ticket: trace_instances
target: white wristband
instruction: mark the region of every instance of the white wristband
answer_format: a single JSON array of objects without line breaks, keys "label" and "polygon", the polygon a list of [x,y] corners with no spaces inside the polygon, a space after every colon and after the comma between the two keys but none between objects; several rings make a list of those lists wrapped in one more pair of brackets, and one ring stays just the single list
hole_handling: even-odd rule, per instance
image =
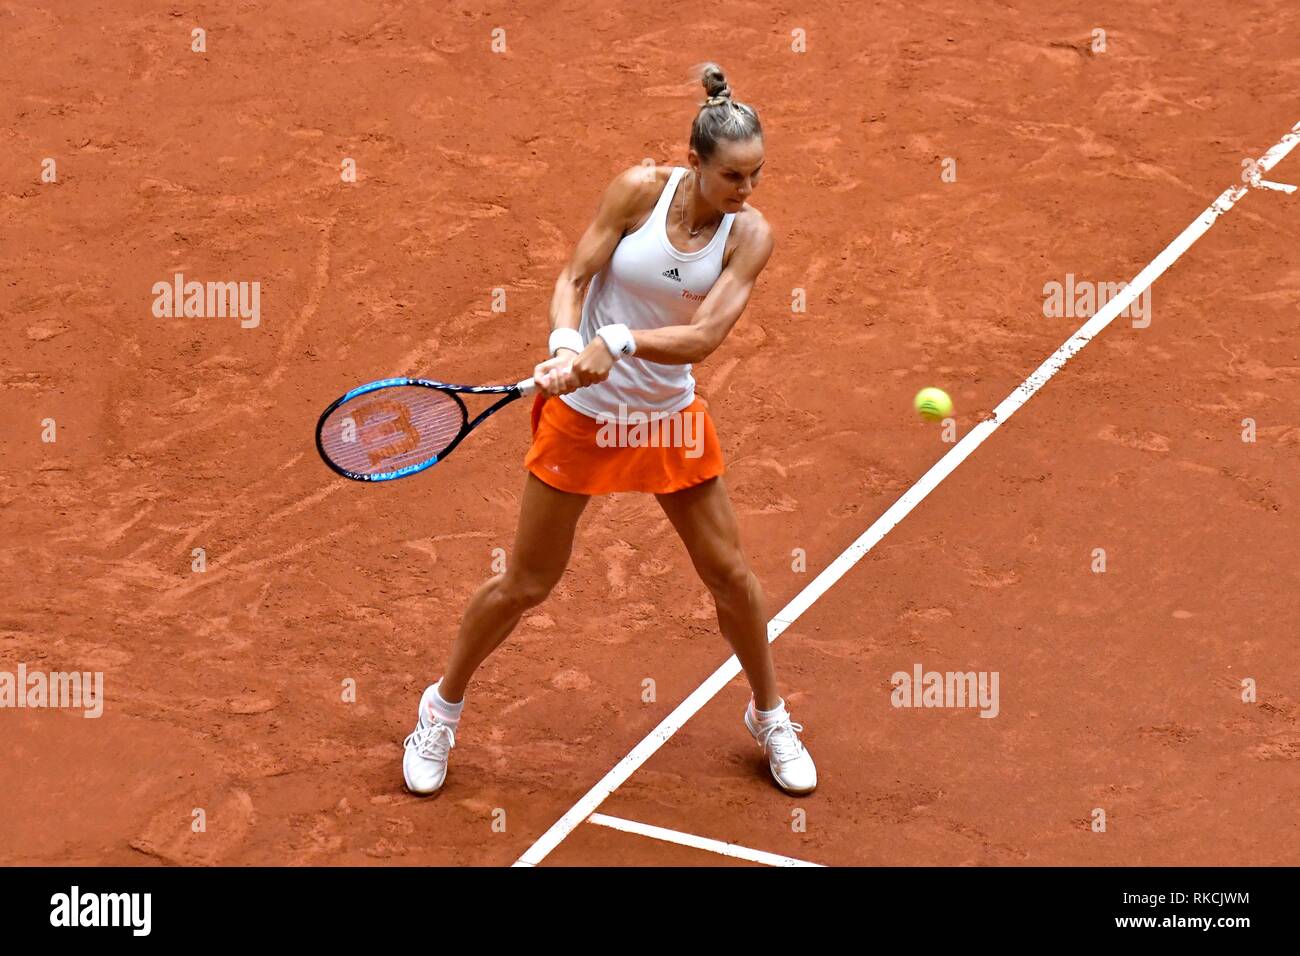
[{"label": "white wristband", "polygon": [[623,324],[615,324],[602,327],[596,330],[596,334],[602,339],[616,362],[627,356],[635,354],[635,342],[632,332]]},{"label": "white wristband", "polygon": [[569,348],[580,355],[584,349],[584,343],[580,332],[576,329],[564,327],[558,327],[550,333],[548,345],[550,354],[553,358],[560,348]]}]

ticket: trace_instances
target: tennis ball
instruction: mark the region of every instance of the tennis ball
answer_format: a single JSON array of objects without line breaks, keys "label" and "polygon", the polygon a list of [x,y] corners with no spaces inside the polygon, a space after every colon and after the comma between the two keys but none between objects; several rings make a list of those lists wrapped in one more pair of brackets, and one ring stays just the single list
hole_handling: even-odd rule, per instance
[{"label": "tennis ball", "polygon": [[942,390],[932,387],[927,387],[918,392],[914,400],[914,407],[919,414],[928,420],[939,420],[950,416],[953,411],[953,404],[951,398]]}]

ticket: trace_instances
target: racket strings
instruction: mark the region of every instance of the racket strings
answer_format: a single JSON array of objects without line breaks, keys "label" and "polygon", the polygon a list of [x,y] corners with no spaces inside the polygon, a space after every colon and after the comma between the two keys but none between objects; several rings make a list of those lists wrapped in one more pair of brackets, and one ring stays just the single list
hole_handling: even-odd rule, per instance
[{"label": "racket strings", "polygon": [[372,475],[390,472],[437,457],[457,438],[466,422],[462,406],[450,395],[432,388],[414,386],[386,389],[374,396],[362,397],[339,407],[326,420],[321,432],[321,444],[327,456],[338,466],[355,474]]}]

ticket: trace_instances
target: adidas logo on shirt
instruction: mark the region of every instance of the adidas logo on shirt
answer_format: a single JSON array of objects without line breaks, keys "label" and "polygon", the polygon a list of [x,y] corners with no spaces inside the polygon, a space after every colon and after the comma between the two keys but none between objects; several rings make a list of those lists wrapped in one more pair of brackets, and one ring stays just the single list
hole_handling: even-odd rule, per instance
[{"label": "adidas logo on shirt", "polygon": [[679,274],[678,270],[675,266],[674,268],[667,270],[662,273],[663,276],[680,283],[682,281]]}]

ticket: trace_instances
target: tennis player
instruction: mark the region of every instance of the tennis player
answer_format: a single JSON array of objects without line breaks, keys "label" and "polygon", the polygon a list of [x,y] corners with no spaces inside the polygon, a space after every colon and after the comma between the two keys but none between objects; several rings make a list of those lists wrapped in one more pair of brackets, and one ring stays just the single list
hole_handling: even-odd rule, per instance
[{"label": "tennis player", "polygon": [[628,491],[653,492],[687,548],[694,567],[713,597],[719,623],[753,690],[743,719],[781,788],[794,794],[815,789],[816,769],[779,694],[769,645],[764,595],[740,548],[738,525],[722,479],[724,463],[712,419],[695,393],[691,367],[718,348],[741,315],[774,246],[770,226],[748,202],[764,161],[764,140],[757,113],[734,99],[721,68],[709,62],[697,71],[708,96],[692,124],[687,167],[636,166],[615,177],[556,286],[551,306],[550,359],[536,366],[531,446],[524,460],[527,474],[514,550],[507,570],[485,581],[469,602],[442,678],[422,693],[416,729],[406,738],[403,768],[407,788],[416,794],[432,794],[443,786],[471,674],[511,633],[524,613],[546,598],[568,565],[576,524],[590,496]]}]

